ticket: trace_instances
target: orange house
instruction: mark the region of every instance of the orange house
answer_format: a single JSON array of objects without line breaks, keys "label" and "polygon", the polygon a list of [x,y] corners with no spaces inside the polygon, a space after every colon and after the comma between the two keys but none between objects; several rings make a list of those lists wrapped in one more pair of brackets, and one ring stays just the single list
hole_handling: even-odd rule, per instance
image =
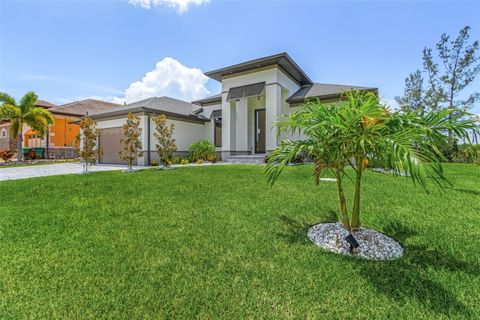
[{"label": "orange house", "polygon": [[[80,119],[78,116],[64,115],[52,112],[54,120],[54,124],[48,127],[48,148],[63,147],[73,147],[74,140],[76,136],[80,131],[78,124],[72,123]],[[45,138],[40,138],[36,132],[29,128],[24,134],[24,147],[47,147],[47,142]]]},{"label": "orange house", "polygon": [[37,106],[45,108],[52,113],[54,120],[54,124],[48,127],[47,137],[40,138],[36,132],[29,128],[24,128],[24,138],[23,143],[24,147],[35,147],[44,148],[46,157],[53,158],[72,158],[77,156],[74,146],[74,142],[75,138],[80,131],[79,125],[76,122],[80,120],[82,116],[90,115],[112,109],[120,106],[120,105],[93,99],[85,99],[87,100],[78,101],[59,106],[40,100],[37,101]]}]

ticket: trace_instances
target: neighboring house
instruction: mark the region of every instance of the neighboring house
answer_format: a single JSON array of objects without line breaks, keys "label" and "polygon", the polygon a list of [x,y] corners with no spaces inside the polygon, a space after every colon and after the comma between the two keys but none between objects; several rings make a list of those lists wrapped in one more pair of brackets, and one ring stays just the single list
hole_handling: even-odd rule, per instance
[{"label": "neighboring house", "polygon": [[[11,136],[10,131],[10,125],[9,121],[5,120],[0,120],[0,150],[6,150],[17,151],[17,137]],[[38,99],[35,105],[46,109],[50,109],[58,106],[46,101]],[[24,138],[25,142],[25,134],[31,129],[27,126],[24,126],[23,130]]]},{"label": "neighboring house", "polygon": [[[87,100],[78,101],[59,106],[53,104],[39,99],[35,105],[48,109],[52,114],[54,118],[54,125],[49,126],[46,137],[40,138],[36,132],[25,126],[23,132],[24,137],[23,142],[23,147],[40,148],[45,151],[46,157],[63,158],[71,158],[77,156],[73,145],[75,138],[80,131],[79,126],[76,122],[84,116],[120,107],[120,105],[93,99],[85,99]],[[16,150],[16,139],[9,138],[9,125],[7,121],[5,124],[0,124],[0,149],[6,149],[8,143],[8,150]],[[1,136],[7,134],[9,140],[2,142]]]},{"label": "neighboring house", "polygon": [[[287,53],[281,53],[204,73],[209,77],[221,82],[222,93],[190,103],[166,97],[148,99],[127,105],[116,110],[99,113],[92,116],[98,123],[100,130],[99,146],[103,149],[104,155],[99,159],[99,163],[123,163],[117,156],[120,149],[121,127],[126,119],[127,114],[131,112],[141,118],[142,138],[144,157],[138,159],[137,165],[148,165],[152,159],[158,159],[155,150],[156,141],[153,136],[154,124],[150,117],[157,114],[165,114],[168,121],[175,124],[175,135],[179,154],[186,154],[191,143],[204,138],[215,144],[223,160],[237,156],[254,155],[261,156],[274,150],[282,138],[278,136],[274,124],[283,115],[297,110],[307,99],[318,98],[324,102],[337,101],[343,92],[351,89],[378,92],[377,88],[314,83]],[[289,137],[298,140],[301,135]]]}]

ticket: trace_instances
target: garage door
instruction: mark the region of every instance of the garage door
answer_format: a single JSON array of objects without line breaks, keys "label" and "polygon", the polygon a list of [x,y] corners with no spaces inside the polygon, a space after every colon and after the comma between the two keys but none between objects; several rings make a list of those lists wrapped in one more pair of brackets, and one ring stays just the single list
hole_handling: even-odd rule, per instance
[{"label": "garage door", "polygon": [[118,154],[122,149],[121,145],[120,140],[122,136],[122,127],[117,127],[115,128],[110,128],[100,129],[99,133],[99,145],[102,149],[103,153],[99,158],[99,163],[110,164],[125,164],[127,163],[119,158]]}]

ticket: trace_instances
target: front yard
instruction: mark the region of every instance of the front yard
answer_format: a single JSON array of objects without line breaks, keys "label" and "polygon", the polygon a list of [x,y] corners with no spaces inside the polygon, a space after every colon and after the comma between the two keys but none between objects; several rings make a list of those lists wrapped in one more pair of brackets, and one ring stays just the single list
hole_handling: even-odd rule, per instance
[{"label": "front yard", "polygon": [[[405,247],[405,255],[401,260],[382,262],[365,261],[324,252],[307,239],[306,230],[315,223],[335,220],[338,202],[335,184],[327,181],[315,188],[311,175],[311,165],[289,167],[273,188],[266,186],[263,166],[220,166],[181,168],[170,171],[147,170],[131,174],[116,172],[99,172],[89,175],[73,175],[0,182],[0,318],[228,318],[299,318],[364,319],[478,318],[480,314],[478,299],[480,283],[480,166],[451,164],[444,167],[455,186],[443,192],[432,188],[430,196],[405,179],[371,172],[366,173],[363,192],[363,224],[393,236]],[[350,194],[353,183],[345,182]]]}]

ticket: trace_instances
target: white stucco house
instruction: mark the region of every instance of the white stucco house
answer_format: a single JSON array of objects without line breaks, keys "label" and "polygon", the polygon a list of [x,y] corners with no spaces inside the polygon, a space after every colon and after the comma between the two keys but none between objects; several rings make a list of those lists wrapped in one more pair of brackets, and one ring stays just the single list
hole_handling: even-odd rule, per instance
[{"label": "white stucco house", "polygon": [[99,144],[104,154],[99,158],[99,163],[122,163],[117,154],[121,149],[120,142],[121,128],[129,111],[141,118],[142,137],[144,156],[137,161],[137,165],[149,165],[151,160],[158,159],[155,149],[156,142],[153,135],[154,124],[150,117],[156,114],[165,114],[168,121],[175,124],[174,137],[177,143],[178,153],[186,155],[188,148],[193,142],[204,139],[214,143],[223,161],[237,157],[261,157],[275,149],[280,139],[274,127],[274,122],[280,119],[282,115],[293,112],[308,99],[317,97],[325,102],[338,100],[343,92],[351,89],[377,92],[377,88],[344,85],[314,83],[286,52],[217,69],[204,74],[221,83],[221,93],[197,101],[187,102],[167,97],[154,97],[105,112],[95,114],[90,117],[97,121],[100,132]]}]

